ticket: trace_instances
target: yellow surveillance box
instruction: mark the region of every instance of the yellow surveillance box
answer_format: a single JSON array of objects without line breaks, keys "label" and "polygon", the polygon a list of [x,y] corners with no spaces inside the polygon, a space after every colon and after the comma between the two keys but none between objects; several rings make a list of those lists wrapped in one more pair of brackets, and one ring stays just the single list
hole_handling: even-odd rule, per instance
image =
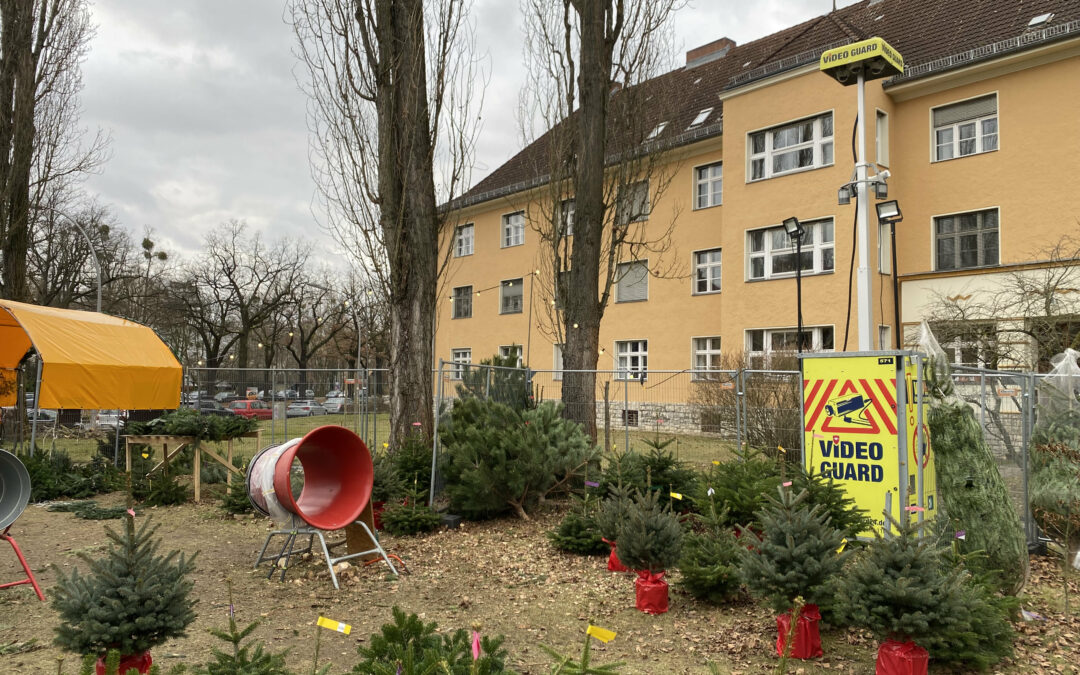
[{"label": "yellow surveillance box", "polygon": [[859,73],[863,74],[865,79],[876,79],[894,76],[903,73],[903,57],[879,36],[826,51],[821,55],[819,68],[845,86],[857,83]]}]

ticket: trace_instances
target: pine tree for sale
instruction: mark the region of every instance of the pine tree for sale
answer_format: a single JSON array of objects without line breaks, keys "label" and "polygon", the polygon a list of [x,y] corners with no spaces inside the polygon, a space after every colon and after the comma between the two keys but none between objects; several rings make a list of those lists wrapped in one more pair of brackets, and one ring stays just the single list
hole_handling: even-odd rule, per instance
[{"label": "pine tree for sale", "polygon": [[53,605],[63,622],[57,627],[56,644],[73,653],[103,655],[113,648],[126,656],[136,656],[149,668],[148,650],[171,638],[183,636],[187,627],[195,618],[194,601],[190,596],[193,584],[190,576],[194,569],[194,558],[175,550],[163,556],[158,554],[159,542],[153,536],[157,528],[146,521],[136,530],[133,519],[129,515],[123,535],[106,527],[107,536],[112,543],[104,557],[95,560],[82,553],[79,557],[89,565],[89,573],[84,575],[76,569],[69,576],[61,575],[53,592]]},{"label": "pine tree for sale", "polygon": [[665,613],[668,608],[668,583],[663,579],[667,569],[678,562],[682,548],[682,528],[666,500],[661,500],[658,490],[645,493],[637,492],[617,535],[619,558],[623,564],[636,571],[638,578],[635,582],[638,609],[653,614]]},{"label": "pine tree for sale", "polygon": [[679,564],[683,587],[696,597],[713,604],[722,604],[735,598],[739,593],[742,584],[739,575],[739,546],[728,522],[726,509],[718,509],[714,499],[710,494],[709,509],[703,514],[693,516],[696,529],[684,538],[683,554]]},{"label": "pine tree for sale", "polygon": [[784,654],[791,609],[797,604],[802,603],[793,655],[797,658],[811,658],[822,655],[817,623],[820,618],[819,606],[833,604],[840,572],[849,553],[843,546],[844,533],[833,525],[826,509],[821,505],[809,505],[809,493],[803,490],[798,493],[781,486],[778,490],[779,498],[774,498],[754,515],[764,530],[750,548],[740,550],[742,579],[751,592],[767,600],[777,612],[783,612],[777,619],[779,638],[777,645],[778,653]]}]

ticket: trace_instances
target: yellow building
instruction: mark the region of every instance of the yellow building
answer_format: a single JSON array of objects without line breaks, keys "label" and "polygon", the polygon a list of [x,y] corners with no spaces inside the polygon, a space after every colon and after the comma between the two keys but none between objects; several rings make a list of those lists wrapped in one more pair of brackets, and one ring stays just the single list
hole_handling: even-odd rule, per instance
[{"label": "yellow building", "polygon": [[[754,365],[769,365],[771,353],[794,350],[797,318],[794,250],[780,223],[793,215],[804,224],[802,291],[806,347],[824,350],[858,349],[854,278],[849,286],[856,204],[838,205],[838,188],[852,180],[857,88],[842,86],[819,71],[818,58],[829,48],[879,35],[904,56],[904,74],[866,83],[868,159],[888,173],[888,199],[897,199],[903,212],[896,243],[902,321],[909,342],[923,319],[1002,297],[1001,285],[1048,267],[1043,250],[1080,228],[1080,5],[1070,0],[974,3],[957,0],[867,0],[744,45],[722,39],[688,53],[686,66],[661,77],[680,94],[663,119],[648,120],[672,170],[671,181],[657,200],[651,193],[646,217],[656,233],[675,223],[664,259],[628,263],[605,314],[600,332],[601,368],[643,371],[718,368],[721,354],[745,352]],[[441,287],[435,358],[474,363],[520,344],[529,367],[540,371],[561,369],[559,349],[544,322],[553,301],[550,281],[542,281],[538,233],[530,226],[544,184],[534,169],[540,147],[529,146],[474,187],[462,200],[450,263]],[[889,233],[871,218],[872,347],[891,348],[894,331]],[[944,345],[956,361],[993,366],[980,344],[957,340]],[[1017,308],[987,329],[990,341],[1003,326],[1023,326],[1025,318]],[[1009,340],[1024,343],[1023,331]]]}]

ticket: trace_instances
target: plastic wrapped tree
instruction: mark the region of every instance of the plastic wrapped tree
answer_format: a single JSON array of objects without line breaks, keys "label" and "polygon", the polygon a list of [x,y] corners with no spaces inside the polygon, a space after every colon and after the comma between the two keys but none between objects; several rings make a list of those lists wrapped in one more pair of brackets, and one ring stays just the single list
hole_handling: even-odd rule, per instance
[{"label": "plastic wrapped tree", "polygon": [[1016,594],[1025,584],[1028,568],[1028,555],[1023,528],[1004,481],[971,406],[959,397],[952,383],[946,355],[924,321],[918,349],[930,357],[926,375],[930,392],[930,407],[927,418],[937,474],[937,485],[941,516],[947,519],[947,530],[965,534],[955,542],[960,554],[979,553],[965,558],[974,573],[995,578],[998,589],[1008,594]]}]

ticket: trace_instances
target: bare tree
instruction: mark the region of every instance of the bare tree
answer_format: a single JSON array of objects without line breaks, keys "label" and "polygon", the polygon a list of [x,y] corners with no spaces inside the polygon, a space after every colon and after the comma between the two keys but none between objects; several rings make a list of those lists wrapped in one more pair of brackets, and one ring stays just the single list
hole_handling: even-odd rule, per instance
[{"label": "bare tree", "polygon": [[[622,261],[647,259],[648,273],[656,277],[678,274],[673,261],[664,259],[677,212],[672,213],[664,226],[648,222],[649,205],[659,200],[675,172],[674,162],[653,139],[658,122],[666,120],[665,105],[676,98],[668,80],[656,77],[668,69],[672,36],[667,22],[681,0],[652,0],[629,3],[618,0],[523,0],[527,39],[525,51],[530,78],[522,96],[522,124],[528,141],[533,120],[538,120],[547,131],[535,144],[547,150],[538,154],[547,165],[534,167],[537,175],[546,177],[546,195],[535,206],[530,222],[543,241],[540,269],[550,288],[548,328],[554,340],[563,345],[564,373],[562,393],[567,412],[595,438],[595,375],[591,372],[597,368],[600,323],[617,282],[629,268],[619,266]],[[568,236],[573,205],[572,238]]]},{"label": "bare tree", "polygon": [[83,143],[84,131],[78,126],[80,93],[82,86],[80,66],[92,36],[86,0],[0,0],[0,252],[2,267],[0,294],[25,301],[31,297],[27,273],[27,257],[31,244],[31,225],[41,218],[39,204],[57,208],[78,180],[104,162],[107,139],[99,132],[87,145]]},{"label": "bare tree", "polygon": [[348,308],[340,301],[340,293],[330,285],[332,281],[330,273],[324,269],[317,281],[308,279],[309,274],[302,278],[286,305],[289,315],[291,331],[283,346],[293,358],[300,371],[300,385],[306,385],[306,372],[313,358],[340,333],[348,326]]},{"label": "bare tree", "polygon": [[433,433],[432,375],[434,323],[439,278],[449,252],[446,213],[437,204],[451,201],[466,179],[477,117],[470,112],[477,99],[471,28],[466,20],[468,4],[465,0],[292,0],[290,5],[300,58],[307,67],[304,85],[308,93],[313,173],[327,212],[327,226],[375,282],[390,308],[391,443],[406,433],[411,422],[419,421],[425,434]]}]

